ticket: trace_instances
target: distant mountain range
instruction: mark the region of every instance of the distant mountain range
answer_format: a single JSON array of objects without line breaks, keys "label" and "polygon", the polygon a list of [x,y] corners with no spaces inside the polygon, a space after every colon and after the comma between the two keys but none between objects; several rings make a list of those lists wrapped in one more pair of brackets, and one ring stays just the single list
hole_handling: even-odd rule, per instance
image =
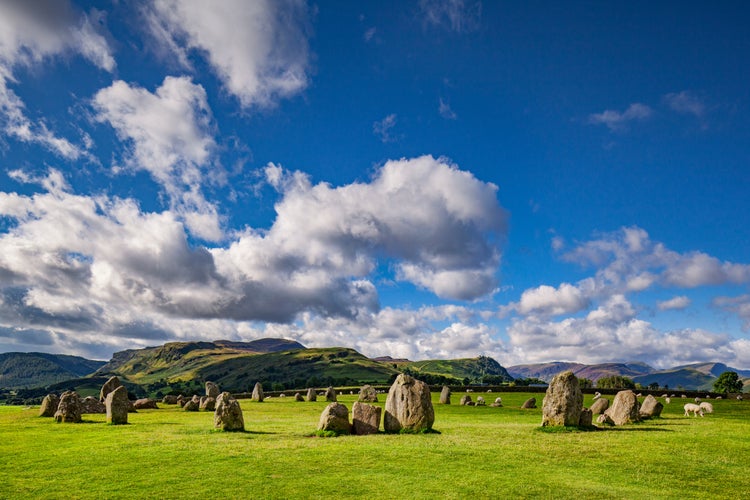
[{"label": "distant mountain range", "polygon": [[268,390],[275,390],[333,385],[387,384],[399,373],[407,371],[431,384],[461,385],[469,382],[495,385],[519,378],[537,378],[548,382],[558,373],[569,369],[578,376],[595,381],[603,377],[616,375],[628,377],[644,386],[655,383],[662,387],[690,390],[710,390],[715,379],[724,371],[735,371],[750,382],[750,370],[738,370],[719,363],[695,364],[660,370],[639,362],[586,365],[581,363],[557,362],[511,366],[507,370],[493,359],[485,356],[461,359],[412,361],[387,357],[371,359],[352,349],[342,347],[310,348],[291,340],[269,338],[246,342],[225,341],[205,342],[172,342],[159,346],[116,352],[108,363],[73,356],[32,353],[0,353],[0,389],[11,390],[35,388],[59,389],[80,388],[92,393],[108,376],[117,375],[134,391],[143,394],[198,391],[207,379],[234,393],[248,391],[260,380]]}]

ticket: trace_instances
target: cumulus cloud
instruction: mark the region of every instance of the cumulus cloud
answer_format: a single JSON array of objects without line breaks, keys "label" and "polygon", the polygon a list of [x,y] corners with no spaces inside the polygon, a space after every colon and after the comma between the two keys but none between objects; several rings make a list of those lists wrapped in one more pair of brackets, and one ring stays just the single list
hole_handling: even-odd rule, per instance
[{"label": "cumulus cloud", "polygon": [[308,85],[309,51],[307,39],[309,30],[307,5],[301,0],[262,1],[225,0],[217,3],[171,0],[157,0],[145,11],[148,27],[162,48],[174,54],[183,66],[188,67],[191,53],[204,56],[228,91],[238,98],[243,107],[259,106],[264,107],[272,105],[280,98],[289,97],[303,90]]},{"label": "cumulus cloud", "polygon": [[649,106],[639,103],[632,103],[625,111],[621,112],[614,110],[606,110],[602,112],[589,115],[588,119],[588,123],[598,125],[606,125],[612,132],[625,130],[630,122],[637,121],[642,121],[647,119],[652,115],[653,111]]},{"label": "cumulus cloud", "polygon": [[171,207],[181,214],[194,234],[208,240],[219,240],[222,236],[216,208],[205,199],[201,190],[206,170],[212,166],[213,152],[216,146],[212,133],[213,129],[211,113],[203,87],[193,83],[189,77],[166,77],[163,83],[154,93],[122,81],[116,81],[109,87],[102,89],[94,96],[92,103],[99,121],[109,123],[114,129],[118,137],[128,145],[124,160],[126,165],[135,170],[146,170],[165,190],[170,200]]},{"label": "cumulus cloud", "polygon": [[[14,0],[0,3],[0,125],[5,134],[23,142],[39,144],[65,159],[74,160],[87,155],[85,146],[76,145],[67,139],[60,137],[50,130],[44,119],[34,121],[27,117],[25,104],[10,87],[16,82],[14,72],[17,68],[38,65],[55,56],[68,53],[78,53],[102,70],[112,71],[116,65],[105,37],[94,27],[88,14],[75,12],[68,2],[50,1],[27,2]],[[97,11],[92,11],[91,16],[98,17]]]},{"label": "cumulus cloud", "polygon": [[470,32],[477,30],[480,26],[482,10],[482,2],[477,0],[420,0],[419,3],[420,14],[423,21],[427,26],[437,27],[458,33]]},{"label": "cumulus cloud", "polygon": [[588,308],[589,304],[589,300],[579,288],[567,283],[563,283],[557,288],[545,285],[524,291],[517,306],[518,312],[524,315],[534,314],[547,315],[552,315],[571,314]]},{"label": "cumulus cloud", "polygon": [[[403,347],[408,341],[404,334],[431,335],[438,331],[430,323],[451,318],[456,325],[472,318],[460,307],[426,314],[409,329],[405,314],[380,309],[378,292],[370,277],[382,261],[392,265],[396,279],[409,280],[443,297],[475,299],[493,292],[500,255],[497,244],[504,236],[506,215],[497,200],[497,187],[481,181],[444,160],[424,157],[386,162],[369,182],[333,187],[327,184],[312,184],[306,174],[286,171],[272,164],[266,168],[267,179],[280,191],[276,219],[267,231],[249,228],[236,234],[228,246],[209,248],[190,245],[185,220],[173,211],[143,212],[134,200],[76,195],[61,173],[53,169],[43,179],[18,171],[11,172],[14,181],[40,184],[44,191],[30,196],[0,191],[0,217],[13,221],[0,236],[0,327],[10,331],[50,331],[56,344],[82,342],[101,350],[129,338],[135,345],[174,338],[195,338],[197,329],[230,337],[242,330],[234,322],[266,321],[291,326],[298,323],[335,325],[370,324],[375,336]],[[466,331],[483,340],[490,334],[475,324]],[[457,333],[446,331],[445,346],[458,342]]]}]

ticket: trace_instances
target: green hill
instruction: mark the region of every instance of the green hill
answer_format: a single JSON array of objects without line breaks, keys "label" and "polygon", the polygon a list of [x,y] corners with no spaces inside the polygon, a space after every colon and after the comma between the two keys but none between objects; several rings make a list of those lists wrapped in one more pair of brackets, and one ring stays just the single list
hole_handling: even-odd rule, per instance
[{"label": "green hill", "polygon": [[67,380],[81,377],[91,374],[105,364],[104,362],[91,360],[76,356],[39,353],[23,353],[13,352],[0,354],[0,388],[12,390],[46,386]]},{"label": "green hill", "polygon": [[[394,364],[402,369],[408,369],[418,378],[430,383],[464,384],[467,380],[471,383],[499,384],[505,382],[509,382],[513,380],[508,371],[492,358],[485,356],[480,356],[476,358],[470,358],[447,360],[431,360],[396,363]],[[446,380],[439,380],[443,376]]]}]

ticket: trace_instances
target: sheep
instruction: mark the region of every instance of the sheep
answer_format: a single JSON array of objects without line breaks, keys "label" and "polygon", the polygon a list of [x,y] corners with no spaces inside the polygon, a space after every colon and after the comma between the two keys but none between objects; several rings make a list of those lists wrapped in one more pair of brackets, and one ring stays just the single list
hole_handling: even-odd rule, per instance
[{"label": "sheep", "polygon": [[737,395],[736,399],[739,401],[742,401],[743,399],[742,395]]},{"label": "sheep", "polygon": [[485,404],[486,404],[484,399],[482,396],[478,396],[476,401],[476,405],[479,406],[485,406]]},{"label": "sheep", "polygon": [[683,393],[680,397],[684,399],[685,398],[686,398],[688,397],[684,394]]},{"label": "sheep", "polygon": [[703,409],[698,405],[693,403],[688,403],[684,405],[685,414],[684,412],[684,416],[689,416],[689,412],[693,412],[693,417],[697,417],[699,413],[702,418],[704,415]]},{"label": "sheep", "polygon": [[601,397],[602,396],[601,393],[597,391],[594,395],[593,399],[595,400]]},{"label": "sheep", "polygon": [[501,405],[502,403],[502,399],[501,397],[497,397],[494,402],[496,403],[494,404],[498,404]]},{"label": "sheep", "polygon": [[661,397],[663,398],[667,398],[668,396],[666,393],[664,395],[663,393]]},{"label": "sheep", "polygon": [[713,413],[714,409],[712,404],[708,402],[703,402],[699,405],[705,414],[706,413]]},{"label": "sheep", "polygon": [[665,399],[665,403],[668,404],[672,403],[671,402],[671,398],[670,397],[666,397]]},{"label": "sheep", "polygon": [[701,398],[699,397],[695,397],[694,400],[696,404],[699,404],[701,402]]},{"label": "sheep", "polygon": [[722,398],[722,396],[716,396],[715,400],[716,399],[717,400],[721,400]]}]

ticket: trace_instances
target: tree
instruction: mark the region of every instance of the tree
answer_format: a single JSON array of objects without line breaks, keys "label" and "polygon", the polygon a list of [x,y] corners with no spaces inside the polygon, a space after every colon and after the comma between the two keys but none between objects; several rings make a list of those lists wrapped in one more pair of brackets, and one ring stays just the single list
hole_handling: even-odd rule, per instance
[{"label": "tree", "polygon": [[598,379],[596,384],[598,388],[628,389],[635,389],[635,384],[632,379],[623,376],[615,375],[611,375],[613,376],[603,377]]},{"label": "tree", "polygon": [[714,383],[713,386],[715,392],[724,393],[730,393],[742,392],[743,385],[743,381],[739,379],[739,375],[735,372],[731,371],[727,371],[722,373]]},{"label": "tree", "polygon": [[578,378],[579,383],[579,387],[583,389],[584,388],[592,388],[594,385],[592,380],[587,378],[579,377],[581,378]]}]

